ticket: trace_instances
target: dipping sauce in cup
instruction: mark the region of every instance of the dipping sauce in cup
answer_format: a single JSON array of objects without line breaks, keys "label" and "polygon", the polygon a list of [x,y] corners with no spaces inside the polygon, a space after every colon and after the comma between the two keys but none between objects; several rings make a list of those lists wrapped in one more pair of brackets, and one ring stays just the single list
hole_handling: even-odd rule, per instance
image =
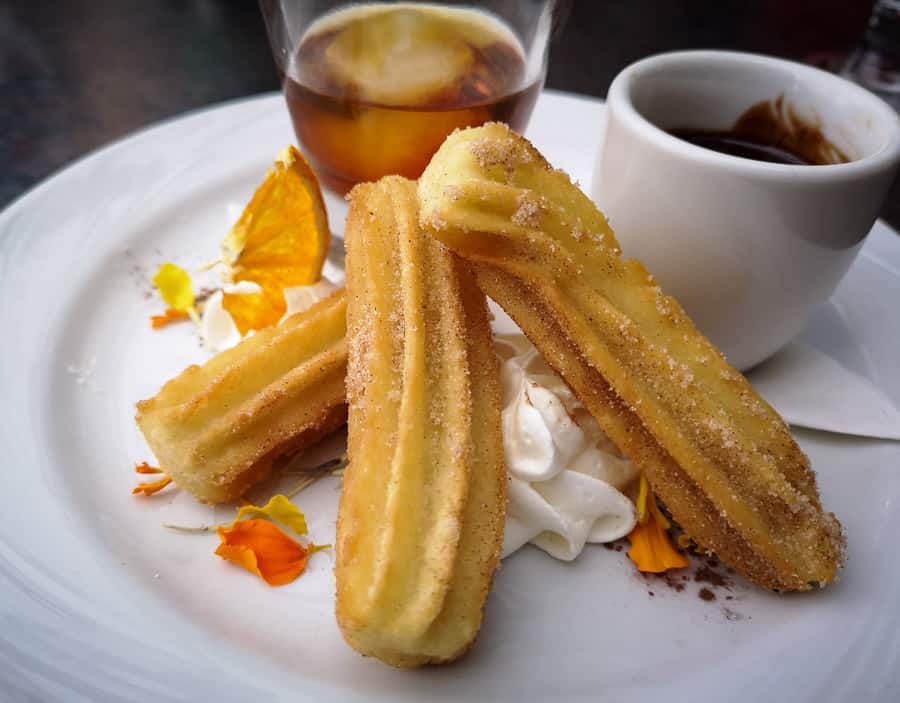
[{"label": "dipping sauce in cup", "polygon": [[693,144],[725,154],[765,162],[798,165],[824,165],[850,162],[849,157],[826,137],[820,125],[809,122],[785,107],[783,95],[772,101],[764,101],[752,106],[727,130],[709,130],[686,128],[666,130],[671,134]]},{"label": "dipping sauce in cup", "polygon": [[[667,293],[677,298],[699,328],[726,354],[733,365],[744,371],[772,355],[801,331],[812,314],[832,293],[856,257],[879,212],[900,163],[900,118],[885,102],[855,84],[815,68],[768,57],[731,52],[691,51],[657,55],[631,65],[616,77],[609,90],[607,126],[591,189],[593,198],[608,217],[626,257],[640,258]],[[775,147],[795,158],[767,159],[721,147],[728,133],[747,140],[746,125],[756,119],[757,127],[770,125],[753,137],[759,148]],[[702,134],[717,136],[717,145],[696,143]]]}]

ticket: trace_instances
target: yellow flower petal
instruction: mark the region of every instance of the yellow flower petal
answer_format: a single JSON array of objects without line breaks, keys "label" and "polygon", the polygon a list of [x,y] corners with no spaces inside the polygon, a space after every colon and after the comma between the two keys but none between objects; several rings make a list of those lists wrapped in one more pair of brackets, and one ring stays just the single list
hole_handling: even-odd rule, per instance
[{"label": "yellow flower petal", "polygon": [[280,523],[299,535],[307,535],[307,526],[304,515],[286,496],[279,494],[272,497],[265,506],[246,505],[240,508],[235,521],[236,522],[247,516],[265,516]]},{"label": "yellow flower petal", "polygon": [[157,287],[165,303],[172,309],[186,314],[195,320],[199,317],[194,307],[195,299],[190,276],[184,269],[170,262],[166,262],[160,268],[152,280],[153,284]]},{"label": "yellow flower petal", "polygon": [[644,475],[642,473],[640,480],[639,496],[636,502],[636,510],[639,524],[643,525],[647,523],[649,516],[647,505],[648,496],[650,495],[649,483]]}]

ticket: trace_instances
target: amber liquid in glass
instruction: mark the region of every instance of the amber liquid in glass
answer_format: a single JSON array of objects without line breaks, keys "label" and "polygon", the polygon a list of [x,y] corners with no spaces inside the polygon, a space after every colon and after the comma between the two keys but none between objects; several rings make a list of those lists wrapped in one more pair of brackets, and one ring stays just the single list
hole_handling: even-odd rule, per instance
[{"label": "amber liquid in glass", "polygon": [[357,182],[375,180],[390,173],[417,179],[446,136],[456,128],[478,125],[490,120],[504,121],[519,132],[524,128],[542,86],[542,75],[527,83],[525,53],[512,31],[498,20],[475,10],[412,4],[366,5],[338,11],[319,20],[304,36],[284,76],[284,89],[292,121],[302,148],[328,186],[344,193]]}]

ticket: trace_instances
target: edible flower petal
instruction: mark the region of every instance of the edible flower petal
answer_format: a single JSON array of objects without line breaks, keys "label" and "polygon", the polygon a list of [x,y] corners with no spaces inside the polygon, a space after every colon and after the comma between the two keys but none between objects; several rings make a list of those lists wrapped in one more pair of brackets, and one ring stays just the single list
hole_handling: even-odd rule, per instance
[{"label": "edible flower petal", "polygon": [[264,516],[276,521],[288,528],[298,535],[307,535],[307,526],[304,515],[285,495],[279,494],[272,497],[265,506],[245,505],[239,509],[235,522],[247,516],[259,517]]},{"label": "edible flower petal", "polygon": [[145,496],[149,497],[160,491],[170,484],[172,481],[171,477],[165,476],[155,481],[140,483],[132,489],[132,494],[136,495],[141,493]]},{"label": "edible flower petal", "polygon": [[293,581],[305,571],[309,553],[316,550],[315,547],[307,548],[293,540],[273,523],[263,519],[249,519],[235,522],[231,527],[221,527],[217,530],[221,543],[215,553],[219,556],[259,576],[272,586],[284,585]]},{"label": "edible flower petal", "polygon": [[639,496],[636,505],[639,518],[638,523],[628,536],[631,546],[627,554],[641,572],[648,573],[659,573],[672,569],[684,568],[688,566],[688,562],[682,553],[676,550],[671,541],[667,531],[670,526],[669,522],[659,509],[645,477],[642,475]]},{"label": "edible flower petal", "polygon": [[648,497],[650,494],[649,483],[643,475],[641,477],[639,489],[639,495],[635,504],[639,524],[646,525],[650,516],[647,505],[648,503]]},{"label": "edible flower petal", "polygon": [[199,317],[194,305],[195,299],[190,276],[184,269],[170,262],[165,262],[160,268],[152,280],[153,284],[157,287],[165,303],[172,309],[190,316],[193,320],[198,321]]},{"label": "edible flower petal", "polygon": [[[163,475],[162,477],[154,481],[139,483],[132,491],[132,495],[142,494],[145,496],[151,496],[160,491],[172,482],[171,478]],[[134,470],[138,474],[164,474],[163,470],[158,467],[151,466],[148,462],[145,461],[135,464]]]},{"label": "edible flower petal", "polygon": [[149,465],[149,463],[145,461],[135,465],[135,472],[139,474],[159,474],[164,473],[160,468],[153,466]]},{"label": "edible flower petal", "polygon": [[174,322],[189,318],[190,316],[188,312],[181,310],[177,310],[173,308],[167,308],[162,315],[152,315],[150,318],[152,329],[157,329]]}]

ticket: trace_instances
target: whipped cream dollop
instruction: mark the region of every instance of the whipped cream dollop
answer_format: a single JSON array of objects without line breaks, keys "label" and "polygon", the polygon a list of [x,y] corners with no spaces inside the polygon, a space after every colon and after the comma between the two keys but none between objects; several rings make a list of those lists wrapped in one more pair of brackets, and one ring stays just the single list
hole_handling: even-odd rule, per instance
[{"label": "whipped cream dollop", "polygon": [[[242,295],[259,293],[263,290],[259,285],[248,281],[243,281],[236,284],[228,284],[216,291],[206,300],[201,317],[200,332],[203,345],[211,352],[219,352],[234,346],[243,339],[233,319],[223,305],[223,294]],[[338,286],[323,276],[318,282],[308,285],[285,288],[284,293],[287,309],[278,324],[283,323],[288,317],[311,307],[337,290]]]},{"label": "whipped cream dollop", "polygon": [[230,314],[223,306],[223,294],[243,295],[260,293],[262,289],[259,285],[248,281],[242,281],[236,284],[228,284],[211,294],[204,304],[200,324],[200,334],[203,345],[211,352],[218,352],[236,345],[241,341],[242,337]]},{"label": "whipped cream dollop", "polygon": [[283,290],[287,307],[286,311],[278,324],[282,323],[288,318],[294,314],[305,311],[321,300],[325,299],[337,290],[338,286],[323,276],[318,282],[308,285],[287,288]]},{"label": "whipped cream dollop", "polygon": [[621,457],[590,414],[523,335],[495,336],[496,350],[501,359],[502,421],[504,448],[509,476],[507,515],[502,556],[507,557],[529,541],[560,560],[574,560],[586,544],[610,542],[627,535],[635,525],[635,504],[621,492],[640,475],[630,461]]}]

